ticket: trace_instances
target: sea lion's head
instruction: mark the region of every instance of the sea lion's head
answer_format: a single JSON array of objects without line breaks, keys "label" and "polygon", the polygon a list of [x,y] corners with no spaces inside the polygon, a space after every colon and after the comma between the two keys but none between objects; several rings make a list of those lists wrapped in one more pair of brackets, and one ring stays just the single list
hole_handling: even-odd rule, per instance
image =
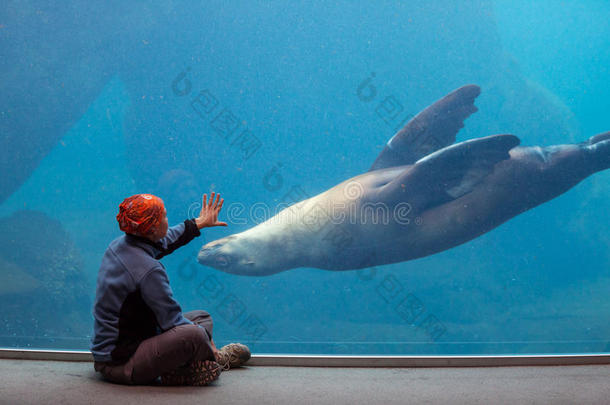
[{"label": "sea lion's head", "polygon": [[284,260],[283,250],[280,246],[274,247],[270,241],[263,238],[257,237],[246,232],[233,235],[216,240],[205,245],[201,248],[198,254],[198,262],[203,265],[228,273],[241,275],[256,276],[263,276],[273,274],[290,268]]}]

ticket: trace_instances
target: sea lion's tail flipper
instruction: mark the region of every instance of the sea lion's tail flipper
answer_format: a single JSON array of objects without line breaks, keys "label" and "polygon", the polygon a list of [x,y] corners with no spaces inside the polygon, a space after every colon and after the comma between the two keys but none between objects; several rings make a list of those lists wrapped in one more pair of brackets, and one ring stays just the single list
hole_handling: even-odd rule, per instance
[{"label": "sea lion's tail flipper", "polygon": [[605,132],[592,137],[584,144],[591,156],[592,166],[593,172],[609,169],[610,167],[610,132]]},{"label": "sea lion's tail flipper", "polygon": [[474,100],[480,93],[480,88],[476,85],[466,85],[452,92],[425,109],[412,119],[399,131],[391,138],[370,169],[370,171],[385,168],[411,164],[423,157],[431,153],[454,143],[458,132],[463,126],[463,121],[478,109],[474,105]]},{"label": "sea lion's tail flipper", "polygon": [[487,176],[492,172],[495,165],[499,162],[510,158],[509,151],[520,143],[520,139],[513,135],[495,135],[486,137],[470,140],[446,147],[419,160],[389,183],[381,188],[379,197],[382,201],[391,202],[406,202],[412,205],[412,208],[418,211],[450,201],[468,193]]}]

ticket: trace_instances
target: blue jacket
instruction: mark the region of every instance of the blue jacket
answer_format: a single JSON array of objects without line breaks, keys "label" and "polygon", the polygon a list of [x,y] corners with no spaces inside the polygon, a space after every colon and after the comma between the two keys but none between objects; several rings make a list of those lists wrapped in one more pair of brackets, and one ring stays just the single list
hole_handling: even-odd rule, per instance
[{"label": "blue jacket", "polygon": [[135,352],[139,344],[144,340],[179,325],[193,323],[183,317],[181,308],[174,298],[165,269],[159,259],[188,243],[201,233],[192,219],[168,229],[167,235],[157,243],[135,235],[126,234],[111,242],[103,257],[98,275],[96,295],[93,312],[95,320],[91,350],[95,361],[102,362],[122,363],[127,361]]}]

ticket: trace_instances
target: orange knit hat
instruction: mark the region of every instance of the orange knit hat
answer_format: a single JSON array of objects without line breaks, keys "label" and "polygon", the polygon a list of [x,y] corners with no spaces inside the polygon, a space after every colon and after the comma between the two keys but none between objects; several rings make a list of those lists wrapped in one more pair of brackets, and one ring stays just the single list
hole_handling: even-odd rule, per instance
[{"label": "orange knit hat", "polygon": [[164,205],[162,199],[156,196],[149,194],[137,194],[125,199],[119,206],[119,212],[116,218],[119,224],[120,229],[126,233],[146,236],[153,233],[155,228],[162,221],[164,212]]}]

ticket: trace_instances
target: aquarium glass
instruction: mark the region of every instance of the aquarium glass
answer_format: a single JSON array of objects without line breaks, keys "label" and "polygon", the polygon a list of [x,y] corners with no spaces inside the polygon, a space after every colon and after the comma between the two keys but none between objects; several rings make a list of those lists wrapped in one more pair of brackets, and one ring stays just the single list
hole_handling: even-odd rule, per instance
[{"label": "aquarium glass", "polygon": [[[230,274],[197,262],[202,245],[250,229],[300,200],[332,198],[323,192],[369,170],[394,134],[424,109],[456,89],[473,83],[482,89],[474,103],[478,111],[466,118],[455,142],[501,134],[514,134],[524,147],[573,144],[580,149],[593,136],[610,130],[610,25],[610,3],[603,1],[303,1],[111,1],[101,2],[28,0],[2,2],[0,9],[0,185],[0,347],[11,348],[88,350],[93,332],[93,306],[98,268],[108,244],[121,235],[116,219],[120,202],[134,193],[151,193],[163,198],[171,226],[198,215],[203,193],[218,192],[226,200],[219,218],[229,226],[202,229],[202,235],[163,259],[175,298],[185,312],[201,308],[213,314],[216,343],[246,342],[254,353],[352,355],[461,355],[606,353],[610,351],[610,233],[609,147],[584,156],[580,164],[549,179],[532,175],[527,181],[507,178],[515,193],[500,200],[489,187],[467,212],[479,209],[499,215],[510,201],[529,198],[532,187],[551,187],[579,176],[575,186],[465,242],[411,260],[383,261],[433,231],[440,247],[461,218],[450,209],[408,217],[410,237],[396,243],[402,234],[376,231],[374,223],[327,226],[324,211],[308,223],[297,222],[262,228],[257,238],[273,238],[273,245],[242,247],[270,263],[284,263],[285,271]],[[421,172],[409,195],[426,195],[426,210],[473,192],[480,177],[469,183],[460,165],[477,150],[468,148],[440,167],[429,157],[430,172]],[[347,230],[348,243],[381,244],[373,257],[342,244],[341,232]],[[346,198],[362,198],[368,188],[357,183]],[[421,126],[445,119],[453,111],[441,111]],[[597,173],[581,173],[596,158]],[[333,270],[316,268],[318,262],[332,263]],[[541,149],[540,161],[552,158]]]}]

